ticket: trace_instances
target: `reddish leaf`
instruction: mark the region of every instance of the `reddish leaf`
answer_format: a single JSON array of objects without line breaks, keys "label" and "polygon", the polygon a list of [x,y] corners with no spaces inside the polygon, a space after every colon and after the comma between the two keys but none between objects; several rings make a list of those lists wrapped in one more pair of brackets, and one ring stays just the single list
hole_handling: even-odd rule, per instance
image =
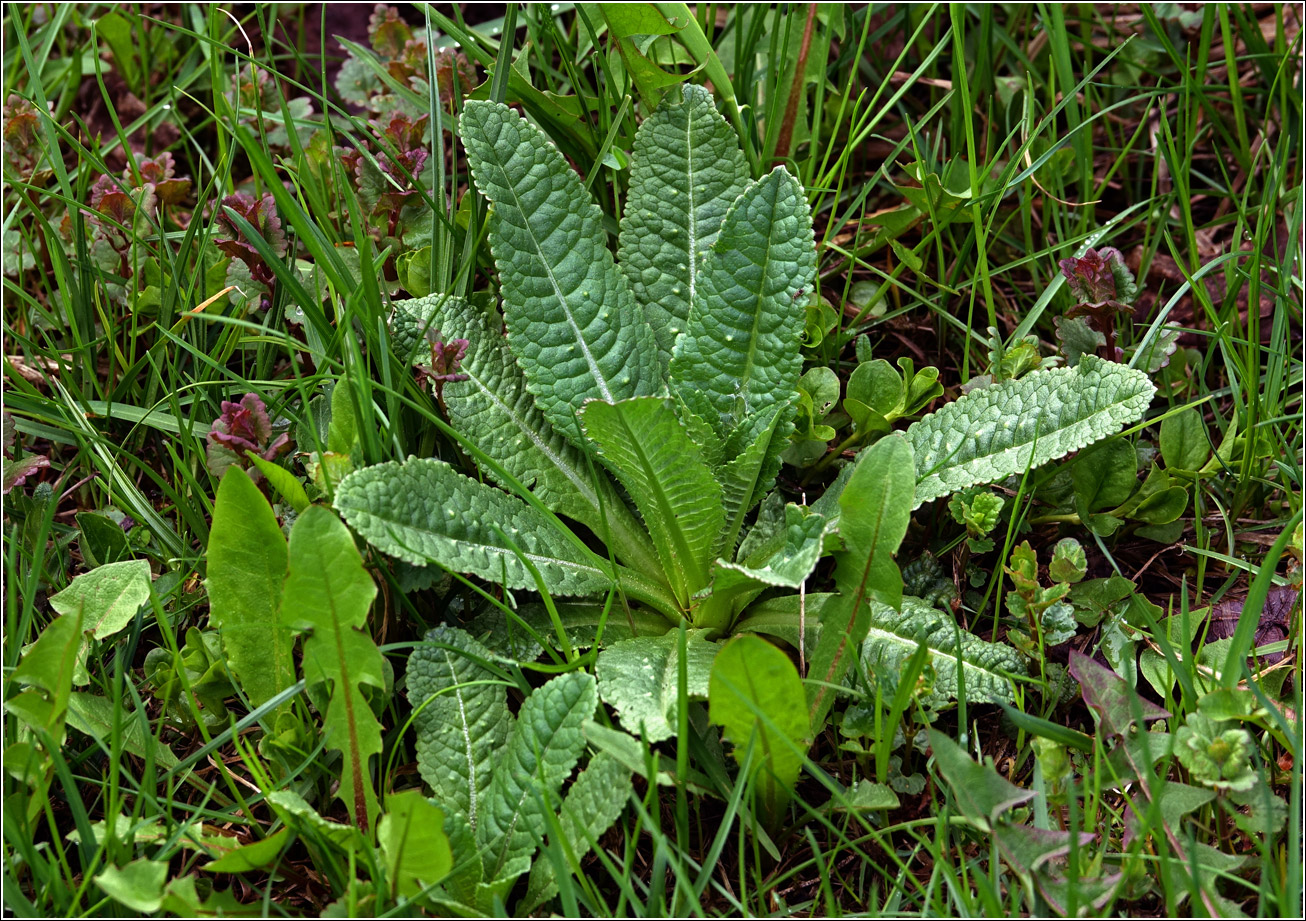
[{"label": "reddish leaf", "polygon": [[1135,723],[1171,717],[1168,711],[1144,699],[1119,675],[1079,652],[1073,650],[1070,655],[1069,673],[1081,684],[1083,699],[1098,714],[1102,728],[1110,735],[1125,736]]},{"label": "reddish leaf", "polygon": [[386,58],[397,58],[403,53],[405,46],[413,37],[412,28],[400,18],[398,9],[378,3],[369,21],[369,36],[373,49],[380,55]]}]

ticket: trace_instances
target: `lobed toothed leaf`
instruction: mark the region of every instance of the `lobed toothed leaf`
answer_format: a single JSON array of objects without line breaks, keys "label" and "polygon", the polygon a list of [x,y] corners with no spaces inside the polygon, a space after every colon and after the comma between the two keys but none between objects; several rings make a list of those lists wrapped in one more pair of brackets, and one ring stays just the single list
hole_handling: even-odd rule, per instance
[{"label": "lobed toothed leaf", "polygon": [[718,235],[727,210],[748,185],[748,169],[735,132],[717,111],[709,93],[701,87],[686,84],[680,93],[669,92],[660,106],[638,129],[633,150],[629,191],[620,227],[619,263],[654,333],[663,370],[668,367],[676,341],[686,329],[691,304],[698,289],[701,261]]},{"label": "lobed toothed leaf", "polygon": [[788,402],[794,396],[802,362],[799,346],[806,312],[800,293],[813,287],[816,265],[811,215],[800,183],[781,166],[763,178],[749,186],[727,213],[720,232],[704,262],[686,330],[671,362],[672,388],[679,390],[703,390],[728,431],[750,414],[778,402]]},{"label": "lobed toothed leaf", "polygon": [[426,633],[423,642],[415,647],[409,659],[406,678],[408,698],[413,709],[419,772],[441,805],[463,817],[463,821],[474,830],[478,826],[495,761],[506,742],[511,722],[505,686],[497,683],[495,674],[482,663],[493,660],[493,653],[462,630],[442,624]]},{"label": "lobed toothed leaf", "polygon": [[905,433],[914,450],[918,480],[915,499],[917,505],[973,485],[997,481],[1085,447],[1142,417],[1156,391],[1145,373],[1086,354],[1076,367],[1036,371],[1021,378],[971,392],[911,425]]},{"label": "lobed toothed leaf", "polygon": [[363,693],[366,686],[382,692],[386,686],[384,659],[367,629],[367,615],[377,590],[351,534],[338,517],[324,506],[314,504],[296,519],[289,540],[289,567],[284,584],[281,613],[282,621],[303,633],[303,675],[308,686],[327,683],[331,692],[322,723],[327,748],[341,752],[340,784],[336,795],[345,802],[354,824],[364,830],[373,827],[379,807],[371,778],[370,758],[382,753],[382,728]]},{"label": "lobed toothed leaf", "polygon": [[476,187],[494,206],[490,221],[490,242],[500,277],[510,346],[520,362],[530,390],[544,414],[559,432],[583,447],[575,415],[587,398],[614,401],[663,390],[655,340],[624,276],[619,274],[603,233],[601,211],[545,134],[503,104],[479,100],[467,102],[460,117],[463,140]]},{"label": "lobed toothed leaf", "polygon": [[847,673],[874,617],[873,601],[893,611],[901,602],[903,579],[894,557],[908,529],[914,478],[912,450],[904,438],[895,434],[882,439],[860,455],[840,499],[840,534],[846,551],[837,555],[835,579],[839,592],[835,603],[822,609],[819,641],[811,656],[811,673],[820,682],[807,685],[812,725],[821,725],[833,702],[833,690]]},{"label": "lobed toothed leaf", "polygon": [[353,472],[339,484],[334,503],[349,524],[380,551],[418,566],[436,563],[454,572],[472,573],[510,588],[537,588],[537,583],[522,557],[537,569],[550,593],[578,595],[604,591],[613,583],[605,561],[583,550],[556,529],[543,513],[514,497],[465,476],[440,460],[410,458],[407,463],[389,462]]}]

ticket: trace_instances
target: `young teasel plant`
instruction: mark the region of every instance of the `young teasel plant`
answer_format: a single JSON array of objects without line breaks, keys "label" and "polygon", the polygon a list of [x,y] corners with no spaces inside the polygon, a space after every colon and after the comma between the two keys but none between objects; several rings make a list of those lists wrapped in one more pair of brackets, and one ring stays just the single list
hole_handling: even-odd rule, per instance
[{"label": "young teasel plant", "polygon": [[[638,131],[627,208],[620,227],[620,268],[608,248],[599,209],[545,135],[504,105],[470,101],[461,118],[463,140],[476,186],[491,202],[490,237],[503,295],[503,316],[483,300],[437,295],[398,303],[393,323],[395,345],[421,366],[445,341],[466,340],[466,352],[438,386],[445,411],[488,477],[518,496],[473,480],[436,459],[411,459],[360,470],[341,483],[335,503],[353,526],[381,551],[419,565],[435,564],[518,588],[572,597],[619,590],[675,621],[725,632],[738,609],[736,549],[747,517],[773,484],[791,424],[804,311],[798,296],[814,285],[816,254],[810,215],[801,185],[782,167],[752,183],[736,138],[704,90],[692,86],[659,108]],[[596,535],[612,553],[602,556],[556,516],[580,523]]]},{"label": "young teasel plant", "polygon": [[[607,245],[600,210],[545,135],[503,104],[469,101],[460,128],[476,187],[491,202],[490,241],[500,279],[504,315],[482,299],[438,295],[397,302],[393,325],[395,346],[417,366],[458,346],[437,384],[444,413],[485,476],[516,495],[471,478],[441,460],[412,458],[359,470],[340,483],[334,502],[349,523],[378,550],[416,565],[434,564],[502,584],[564,597],[617,591],[677,622],[723,635],[763,591],[798,590],[824,553],[847,548],[860,558],[846,565],[855,635],[868,585],[894,581],[893,555],[913,507],[967,486],[998,480],[1107,436],[1143,414],[1154,390],[1144,374],[1090,356],[1075,368],[1040,371],[966,396],[865,452],[810,509],[771,497],[746,531],[748,516],[771,491],[793,423],[805,310],[800,296],[813,288],[817,261],[811,219],[802,187],[782,166],[750,183],[737,138],[702,88],[688,87],[666,100],[638,129],[616,261]],[[597,553],[564,518],[590,529],[611,553]],[[887,506],[900,527],[881,528]]]}]

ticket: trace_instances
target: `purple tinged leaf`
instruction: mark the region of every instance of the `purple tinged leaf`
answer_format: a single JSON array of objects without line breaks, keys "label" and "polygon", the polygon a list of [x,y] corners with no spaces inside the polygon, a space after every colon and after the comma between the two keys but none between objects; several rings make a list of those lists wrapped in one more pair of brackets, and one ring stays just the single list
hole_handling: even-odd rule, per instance
[{"label": "purple tinged leaf", "polygon": [[1082,304],[1100,305],[1117,298],[1116,278],[1110,263],[1114,259],[1124,263],[1119,251],[1112,248],[1106,248],[1100,251],[1089,248],[1082,257],[1060,260],[1059,265],[1073,296]]},{"label": "purple tinged leaf", "polygon": [[432,361],[431,365],[417,365],[419,380],[427,380],[437,383],[447,383],[469,380],[468,375],[459,371],[460,363],[465,356],[469,343],[467,339],[457,338],[444,342],[441,338],[441,334],[438,329],[428,328],[424,336],[430,344]]},{"label": "purple tinged leaf", "polygon": [[40,123],[37,109],[31,102],[11,93],[3,108],[3,137],[5,158],[24,178],[28,178],[41,159],[43,149],[40,136]]},{"label": "purple tinged leaf", "polygon": [[40,455],[26,457],[20,460],[12,461],[5,459],[3,473],[3,494],[8,495],[12,489],[23,484],[28,477],[51,465],[48,457]]},{"label": "purple tinged leaf", "polygon": [[1135,723],[1168,718],[1172,715],[1166,710],[1142,697],[1119,675],[1078,651],[1072,651],[1070,655],[1069,673],[1081,684],[1083,698],[1090,708],[1097,712],[1102,727],[1109,735],[1126,736]]},{"label": "purple tinged leaf", "polygon": [[136,208],[136,203],[128,193],[110,176],[100,176],[92,186],[89,204],[97,212],[119,225],[130,227]]}]

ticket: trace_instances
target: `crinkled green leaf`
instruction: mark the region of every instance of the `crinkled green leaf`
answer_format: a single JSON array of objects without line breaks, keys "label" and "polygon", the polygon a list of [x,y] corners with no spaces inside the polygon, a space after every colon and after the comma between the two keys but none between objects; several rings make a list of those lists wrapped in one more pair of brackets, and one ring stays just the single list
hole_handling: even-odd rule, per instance
[{"label": "crinkled green leaf", "polygon": [[653,331],[664,371],[668,367],[676,340],[686,331],[691,303],[698,289],[702,260],[716,238],[728,209],[748,184],[748,170],[735,132],[717,112],[709,92],[700,87],[686,84],[680,92],[669,92],[657,110],[642,123],[636,134],[628,195],[621,222],[619,254],[621,268]]},{"label": "crinkled green leaf", "polygon": [[754,595],[769,587],[798,588],[811,573],[822,554],[824,537],[829,525],[824,518],[808,509],[791,503],[784,508],[785,519],[784,526],[772,540],[761,546],[743,561],[734,564],[720,558],[716,563],[712,588],[713,595],[731,596],[750,591]]},{"label": "crinkled green leaf", "polygon": [[[534,493],[549,509],[580,521],[602,536],[604,515],[614,537],[614,550],[621,556],[626,548],[649,544],[637,520],[605,476],[597,475],[582,455],[547,422],[526,389],[525,379],[501,332],[501,321],[492,308],[451,296],[437,295],[397,302],[392,325],[396,353],[416,363],[430,363],[424,335],[428,330],[438,330],[444,342],[457,337],[468,340],[467,352],[457,370],[468,379],[444,382],[443,396],[452,426]],[[507,488],[492,468],[484,472]]]},{"label": "crinkled green leaf", "polygon": [[902,597],[902,577],[894,558],[909,524],[914,477],[911,445],[903,438],[894,434],[880,440],[861,455],[840,497],[840,531],[846,551],[839,555],[835,578],[839,593],[836,602],[823,608],[819,641],[811,657],[810,676],[817,680],[806,687],[812,725],[821,725],[833,702],[833,693],[848,670],[872,622],[872,599],[896,609]]},{"label": "crinkled green leaf", "polygon": [[[560,813],[561,838],[567,848],[569,865],[575,866],[591,849],[592,845],[616,820],[626,806],[633,789],[630,770],[614,757],[606,752],[599,752],[577,777],[568,792]],[[529,914],[557,893],[556,868],[552,860],[540,857],[533,865],[524,902],[518,908],[518,915]]]},{"label": "crinkled green leaf", "polygon": [[717,481],[721,485],[726,525],[716,546],[715,555],[729,558],[733,553],[746,516],[770,490],[780,466],[780,455],[786,445],[793,418],[792,408],[785,404],[774,404],[749,416],[726,439],[724,455],[728,460],[714,470]]},{"label": "crinkled green leaf", "polygon": [[364,695],[364,685],[383,690],[386,685],[382,657],[367,628],[367,615],[377,590],[348,529],[327,507],[311,506],[294,522],[289,543],[289,574],[285,582],[281,614],[284,622],[306,634],[303,646],[303,671],[308,686],[327,682],[331,692],[322,722],[328,748],[342,753],[341,775],[337,795],[344,800],[356,825],[365,830],[373,826],[378,807],[371,779],[370,757],[382,752],[381,726]]},{"label": "crinkled green leaf", "polygon": [[507,705],[506,690],[494,673],[480,663],[493,659],[491,652],[460,629],[442,624],[428,632],[409,658],[406,681],[409,700],[413,709],[419,771],[439,802],[461,815],[473,830],[480,824],[482,806],[489,789],[492,770],[507,741],[511,720]]},{"label": "crinkled green leaf", "polygon": [[[544,649],[537,637],[554,648],[559,642],[552,615],[543,603],[520,604],[513,618],[496,606],[489,608],[473,620],[470,629],[499,660],[517,664],[536,660]],[[604,646],[637,636],[660,636],[672,628],[670,621],[657,611],[642,607],[633,607],[627,612],[596,602],[573,602],[555,601],[554,609],[570,643],[583,649],[595,645],[599,625],[603,626],[602,639]]]},{"label": "crinkled green leaf", "polygon": [[437,563],[455,572],[469,572],[512,588],[537,588],[533,575],[509,544],[510,540],[539,571],[549,591],[567,596],[605,591],[613,582],[603,560],[583,552],[564,536],[535,508],[486,484],[475,482],[437,459],[411,459],[406,463],[390,462],[353,472],[339,484],[334,503],[348,523],[380,551],[417,565]]},{"label": "crinkled green leaf", "polygon": [[1146,374],[1087,354],[1076,367],[1036,371],[1014,381],[1005,381],[961,397],[909,427],[905,433],[914,448],[917,473],[916,505],[979,483],[995,482],[1082,448],[1137,420],[1147,409],[1155,390]]},{"label": "crinkled green leaf", "polygon": [[655,341],[624,276],[618,272],[603,232],[601,212],[546,135],[503,104],[477,100],[466,103],[460,121],[464,145],[478,190],[495,205],[490,221],[490,241],[500,276],[510,346],[520,362],[532,394],[554,428],[583,448],[575,415],[586,399],[618,400],[657,393],[663,389]]},{"label": "crinkled green leaf", "polygon": [[884,685],[884,689],[891,694],[897,689],[893,679],[922,644],[931,649],[928,663],[934,674],[932,689],[918,701],[923,705],[937,707],[957,699],[959,688],[959,673],[963,673],[967,700],[974,702],[1009,702],[1015,699],[1011,675],[1021,676],[1027,673],[1025,661],[1017,651],[1006,644],[986,642],[960,627],[952,618],[917,597],[903,596],[900,613],[880,603],[873,603],[872,624],[861,647],[862,662],[867,674]]},{"label": "crinkled green leaf", "polygon": [[[604,702],[615,708],[624,727],[633,734],[642,734],[651,744],[670,738],[675,734],[674,724],[679,696],[679,630],[674,630],[659,637],[637,637],[613,644],[599,654],[595,668],[600,694]],[[704,638],[701,631],[691,631],[686,638],[687,693],[690,699],[706,699],[712,663],[720,647]]]},{"label": "crinkled green leaf", "polygon": [[556,799],[564,781],[569,777],[586,744],[580,726],[593,715],[599,701],[594,677],[584,672],[571,672],[556,677],[535,690],[525,702],[514,723],[507,746],[495,764],[491,785],[478,835],[485,856],[486,879],[498,882],[529,869],[529,858],[546,829],[543,811],[545,804]]},{"label": "crinkled green leaf", "polygon": [[683,605],[708,582],[708,570],[724,521],[721,488],[675,415],[672,402],[667,398],[643,397],[612,403],[591,400],[580,413],[585,433],[597,446],[599,455],[630,494],[651,535],[663,568]]},{"label": "crinkled green leaf", "polygon": [[801,185],[781,166],[772,172],[748,187],[728,211],[719,235],[705,259],[686,330],[671,362],[672,386],[679,390],[703,390],[718,415],[728,421],[727,429],[769,405],[793,400],[802,362],[799,346],[806,312],[799,295],[814,284],[816,257],[810,213]]}]

